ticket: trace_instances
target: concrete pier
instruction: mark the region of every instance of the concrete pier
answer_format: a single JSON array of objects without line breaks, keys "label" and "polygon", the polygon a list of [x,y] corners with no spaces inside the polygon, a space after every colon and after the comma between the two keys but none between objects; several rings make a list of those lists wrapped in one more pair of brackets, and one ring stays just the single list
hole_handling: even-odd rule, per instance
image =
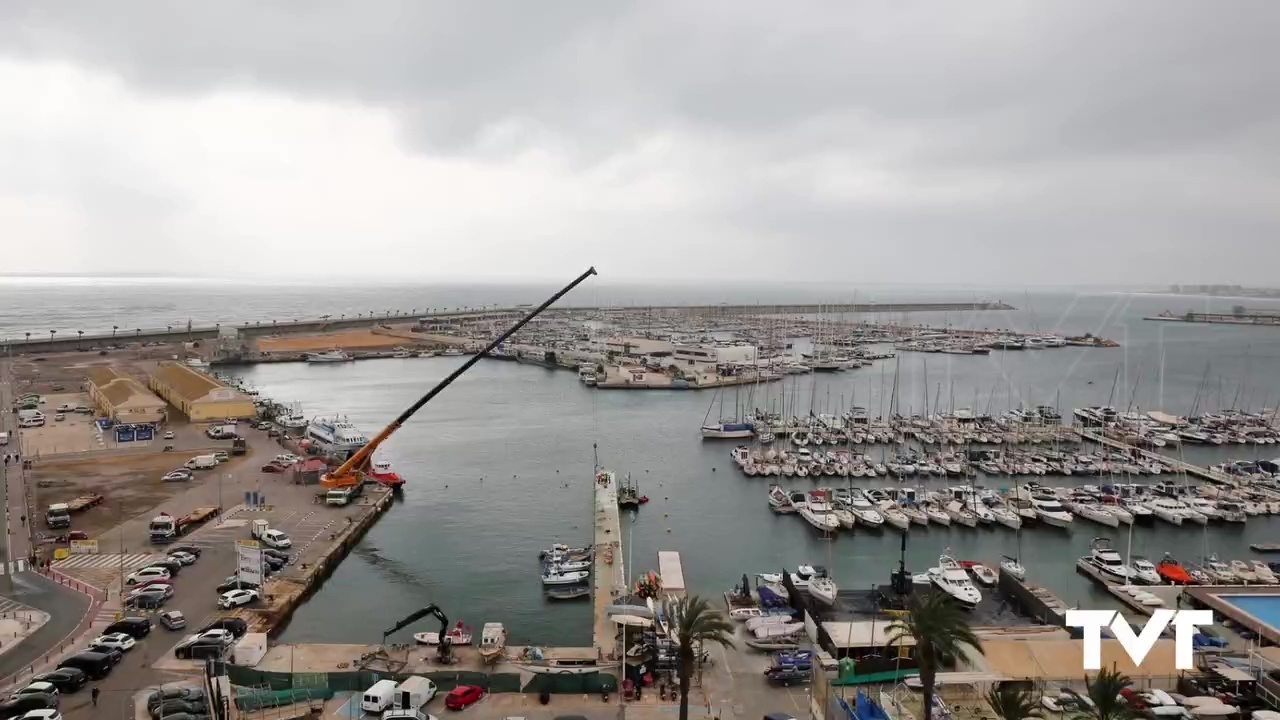
[{"label": "concrete pier", "polygon": [[603,657],[607,658],[616,652],[616,626],[610,621],[606,608],[627,591],[619,516],[617,480],[613,472],[601,470],[597,474],[594,493],[594,563],[592,576],[593,594],[593,644]]},{"label": "concrete pier", "polygon": [[1124,442],[1109,438],[1097,431],[1080,428],[1078,433],[1087,440],[1099,443],[1118,450],[1129,452],[1136,450],[1145,458],[1151,460],[1156,460],[1169,465],[1177,472],[1182,472],[1188,475],[1220,485],[1233,485],[1235,481],[1232,477],[1206,467],[1200,467],[1170,456],[1135,447]]}]

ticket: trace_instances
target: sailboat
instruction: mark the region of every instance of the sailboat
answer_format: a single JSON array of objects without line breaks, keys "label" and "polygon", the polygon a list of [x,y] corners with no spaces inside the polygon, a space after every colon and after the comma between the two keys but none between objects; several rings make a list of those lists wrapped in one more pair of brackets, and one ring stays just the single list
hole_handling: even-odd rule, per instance
[{"label": "sailboat", "polygon": [[[723,397],[718,387],[707,410],[701,429],[702,439],[738,439],[755,437],[755,426],[751,421],[739,419],[724,419],[723,414]],[[715,423],[709,423],[708,419],[717,397],[720,397],[720,409],[721,419]]]}]

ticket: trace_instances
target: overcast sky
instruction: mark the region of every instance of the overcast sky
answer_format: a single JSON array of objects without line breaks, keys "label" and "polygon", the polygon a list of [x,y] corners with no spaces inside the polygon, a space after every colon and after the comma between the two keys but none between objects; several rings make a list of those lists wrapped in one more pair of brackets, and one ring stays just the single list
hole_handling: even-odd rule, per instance
[{"label": "overcast sky", "polygon": [[0,4],[0,230],[3,272],[118,272],[287,275],[348,273],[361,276],[568,279],[589,264],[615,279],[748,279],[995,283],[1231,282],[1280,285],[1280,2],[1237,0],[903,2],[622,1],[437,3],[418,0],[151,2],[9,0]]}]

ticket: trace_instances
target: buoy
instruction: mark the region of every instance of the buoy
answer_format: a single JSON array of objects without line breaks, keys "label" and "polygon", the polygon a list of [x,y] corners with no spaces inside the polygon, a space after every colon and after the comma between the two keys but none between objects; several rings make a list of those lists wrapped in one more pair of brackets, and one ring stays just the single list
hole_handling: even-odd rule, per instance
[{"label": "buoy", "polygon": [[667,533],[671,533],[671,528],[667,528]]}]

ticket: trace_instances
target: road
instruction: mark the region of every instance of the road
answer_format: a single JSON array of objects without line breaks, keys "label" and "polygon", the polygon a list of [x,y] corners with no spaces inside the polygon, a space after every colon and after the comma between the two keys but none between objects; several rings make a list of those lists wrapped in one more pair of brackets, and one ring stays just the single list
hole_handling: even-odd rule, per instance
[{"label": "road", "polygon": [[[12,585],[8,578],[13,572],[25,568],[26,560],[30,553],[30,528],[25,519],[28,513],[25,474],[17,459],[0,463],[0,486],[3,490],[6,511],[0,514],[0,527],[4,544],[3,557],[5,578],[0,586],[6,590]],[[0,450],[6,456],[19,452],[20,448],[16,416],[12,411],[15,392],[8,358],[0,358],[0,431],[9,433],[9,443]]]}]

